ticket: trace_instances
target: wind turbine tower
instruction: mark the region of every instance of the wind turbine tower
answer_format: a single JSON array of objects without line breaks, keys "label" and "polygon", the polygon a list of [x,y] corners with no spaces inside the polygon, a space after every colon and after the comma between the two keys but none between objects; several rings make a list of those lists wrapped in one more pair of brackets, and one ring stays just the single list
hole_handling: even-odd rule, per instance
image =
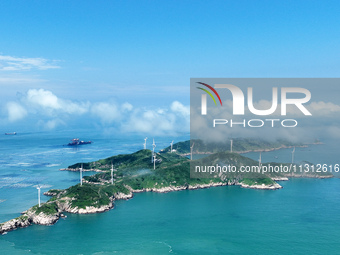
[{"label": "wind turbine tower", "polygon": [[190,148],[190,156],[191,154],[190,158],[192,161],[192,151],[193,153],[194,142]]},{"label": "wind turbine tower", "polygon": [[262,161],[261,157],[261,153],[260,151],[259,164],[259,173],[262,167]]},{"label": "wind turbine tower", "polygon": [[292,165],[294,162],[294,158],[295,148],[294,146],[292,153]]},{"label": "wind turbine tower", "polygon": [[38,184],[37,191],[38,189],[38,200],[39,208],[41,206],[40,195],[41,188]]},{"label": "wind turbine tower", "polygon": [[145,141],[144,144],[144,149],[146,149],[146,145],[147,137],[143,140]]},{"label": "wind turbine tower", "polygon": [[173,150],[173,142],[175,141],[172,141],[171,144],[171,151],[170,151],[172,154]]},{"label": "wind turbine tower", "polygon": [[113,184],[113,164],[111,164],[111,184]]},{"label": "wind turbine tower", "polygon": [[232,138],[230,141],[230,152],[232,152],[233,142]]},{"label": "wind turbine tower", "polygon": [[156,152],[153,156],[154,169],[155,171],[155,167],[156,157]]},{"label": "wind turbine tower", "polygon": [[151,159],[151,163],[153,163],[153,158],[155,151],[154,153],[156,145],[154,139],[153,140],[153,145],[152,143],[153,149]]},{"label": "wind turbine tower", "polygon": [[80,184],[82,187],[82,174],[83,168],[83,164],[81,164],[80,173]]},{"label": "wind turbine tower", "polygon": [[153,154],[156,146],[154,139],[153,140],[153,145],[152,143],[153,149]]}]

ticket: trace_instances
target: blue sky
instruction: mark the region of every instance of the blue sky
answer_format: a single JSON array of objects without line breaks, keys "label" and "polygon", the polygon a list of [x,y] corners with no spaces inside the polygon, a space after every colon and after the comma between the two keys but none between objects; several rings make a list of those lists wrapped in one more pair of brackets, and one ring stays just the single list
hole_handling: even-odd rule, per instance
[{"label": "blue sky", "polygon": [[[14,1],[0,2],[0,48],[1,128],[6,129],[26,126],[51,129],[65,127],[74,119],[91,118],[107,128],[124,129],[134,115],[143,126],[144,121],[156,121],[147,129],[140,128],[132,131],[148,132],[154,126],[160,126],[156,119],[168,122],[164,127],[164,132],[173,132],[174,123],[184,121],[187,117],[189,102],[189,85],[191,77],[339,77],[340,17],[338,13],[340,5],[338,1],[162,1]],[[49,102],[51,94],[59,101],[55,104],[40,104],[44,98]],[[111,117],[104,119],[103,112],[111,113]],[[166,113],[174,114],[172,118],[165,117]],[[73,102],[73,108],[65,107]],[[33,93],[37,98],[28,98]]]}]

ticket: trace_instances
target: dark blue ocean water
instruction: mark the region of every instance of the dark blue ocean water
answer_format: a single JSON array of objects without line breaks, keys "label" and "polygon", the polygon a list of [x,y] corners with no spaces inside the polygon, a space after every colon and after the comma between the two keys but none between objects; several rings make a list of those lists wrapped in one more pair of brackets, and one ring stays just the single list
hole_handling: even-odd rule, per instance
[{"label": "dark blue ocean water", "polygon": [[[0,237],[1,254],[189,254],[340,254],[340,180],[336,178],[327,180],[307,179],[295,179],[281,183],[284,189],[273,191],[266,191],[243,189],[236,187],[221,187],[199,190],[174,192],[165,194],[149,193],[136,194],[134,198],[128,201],[117,201],[114,209],[106,213],[91,215],[71,215],[52,226],[34,226],[14,231]],[[143,148],[144,137],[139,136],[119,137],[85,131],[75,133],[71,131],[22,134],[0,137],[0,201],[0,222],[19,216],[20,212],[37,203],[37,191],[33,186],[37,184],[44,184],[56,188],[65,188],[79,182],[79,174],[57,170],[79,161],[86,162],[122,153],[129,153]],[[332,164],[339,163],[339,151],[335,142],[330,141],[326,144],[296,149],[295,157],[297,162],[305,160],[315,163],[323,163]],[[262,153],[263,162],[268,161],[291,162],[291,149],[277,151]],[[80,147],[77,149],[64,146],[72,137],[78,137],[84,140],[94,140],[93,144]],[[179,141],[189,138],[185,137],[156,137],[157,150],[167,146],[172,140]],[[248,153],[247,156],[258,159],[258,153]],[[148,142],[149,149],[152,142],[150,138]],[[49,199],[44,196],[43,201]]]}]

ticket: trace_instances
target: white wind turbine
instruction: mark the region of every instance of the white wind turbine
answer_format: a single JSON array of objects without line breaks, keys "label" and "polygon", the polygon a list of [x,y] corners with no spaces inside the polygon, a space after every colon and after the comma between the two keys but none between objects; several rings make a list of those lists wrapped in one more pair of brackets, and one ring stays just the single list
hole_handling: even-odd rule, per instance
[{"label": "white wind turbine", "polygon": [[194,142],[190,148],[190,156],[191,154],[190,158],[192,161],[192,151],[193,153]]},{"label": "white wind turbine", "polygon": [[153,148],[151,160],[152,163],[153,161],[154,155],[155,151],[154,153],[156,145],[154,139],[153,140],[153,145],[152,143]]},{"label": "white wind turbine", "polygon": [[146,149],[146,145],[147,137],[143,140],[145,141],[144,144],[144,149]]},{"label": "white wind turbine", "polygon": [[83,164],[81,164],[80,173],[80,184],[82,187],[82,174],[83,168]]},{"label": "white wind turbine", "polygon": [[153,145],[152,143],[153,149],[153,154],[156,146],[154,139],[153,140]]},{"label": "white wind turbine", "polygon": [[292,165],[294,162],[294,158],[295,148],[294,146],[292,153],[291,151],[292,155]]},{"label": "white wind turbine", "polygon": [[38,185],[33,186],[34,188],[35,186],[38,191],[38,204],[40,208],[41,205],[41,189],[44,188],[49,188],[52,186],[48,185],[42,185],[38,184]]},{"label": "white wind turbine", "polygon": [[232,138],[230,141],[230,152],[232,152],[233,142]]},{"label": "white wind turbine", "polygon": [[173,142],[175,141],[172,141],[171,144],[171,149],[170,151],[172,154],[173,150]]},{"label": "white wind turbine", "polygon": [[113,184],[113,165],[111,162],[111,184]]},{"label": "white wind turbine", "polygon": [[155,167],[156,157],[156,152],[153,156],[154,169],[155,171]]},{"label": "white wind turbine", "polygon": [[261,153],[260,151],[259,162],[259,173],[262,167],[262,161],[261,157]]},{"label": "white wind turbine", "polygon": [[40,195],[41,193],[41,189],[40,185],[37,186],[38,194],[38,202],[39,208],[41,205]]}]

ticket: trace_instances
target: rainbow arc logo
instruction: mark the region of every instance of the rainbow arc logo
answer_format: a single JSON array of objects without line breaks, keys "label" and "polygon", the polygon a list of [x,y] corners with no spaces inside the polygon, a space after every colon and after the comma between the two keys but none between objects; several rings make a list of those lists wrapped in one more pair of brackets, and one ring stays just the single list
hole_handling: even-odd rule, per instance
[{"label": "rainbow arc logo", "polygon": [[[202,85],[210,89],[217,97],[218,98],[221,105],[222,107],[222,102],[220,97],[216,90],[211,86],[207,84],[201,82],[197,82],[197,83]],[[208,90],[204,88],[198,87],[196,88],[204,91],[213,99],[213,100],[216,106],[217,106],[217,103],[212,93]]]}]

